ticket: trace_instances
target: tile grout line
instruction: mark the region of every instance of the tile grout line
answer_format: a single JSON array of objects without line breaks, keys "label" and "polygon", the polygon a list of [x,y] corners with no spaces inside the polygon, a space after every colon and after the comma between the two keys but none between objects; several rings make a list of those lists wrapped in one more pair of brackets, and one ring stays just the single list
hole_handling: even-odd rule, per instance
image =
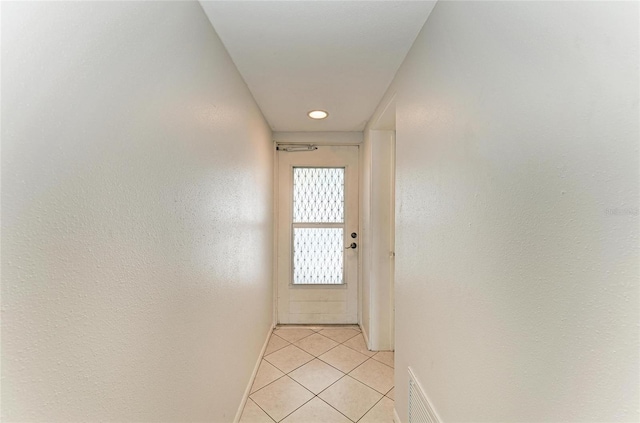
[{"label": "tile grout line", "polygon": [[[274,418],[256,402],[252,400],[259,408],[263,411],[276,423],[277,423],[283,420],[313,399],[313,398],[317,396],[317,395],[312,392],[307,388],[289,376],[289,379],[301,386],[304,389],[309,392],[314,396],[307,401],[306,401],[290,413],[284,416],[281,420],[277,420]],[[274,381],[262,388],[254,392],[257,392],[270,385],[276,381],[274,379]],[[288,374],[286,374],[281,377],[276,380],[278,380],[284,377],[288,377]]]},{"label": "tile grout line", "polygon": [[311,360],[307,361],[306,361],[297,367],[288,372],[286,372],[281,369],[273,363],[272,363],[267,360],[269,363],[280,371],[286,376],[288,375],[299,368],[309,363],[314,359],[317,357],[315,357],[311,354],[310,354],[303,350],[298,347],[295,348],[297,348],[304,352],[313,357]]},{"label": "tile grout line", "polygon": [[316,397],[318,396],[300,383],[294,379],[290,377],[291,381],[292,380],[299,385],[304,389],[311,393],[314,396],[309,399],[309,400],[305,402],[278,421],[275,423],[278,423],[282,421],[311,401]]},{"label": "tile grout line", "polygon": [[395,352],[393,351],[378,351],[377,353],[370,357],[380,363],[385,365],[393,369],[395,369],[395,367],[394,366],[390,366],[387,364],[381,361],[374,358],[378,353],[383,352]]},{"label": "tile grout line", "polygon": [[354,421],[339,410],[334,407],[330,404],[321,398],[322,397],[317,396],[320,401],[321,401],[342,415],[348,420],[355,423]]},{"label": "tile grout line", "polygon": [[[282,375],[260,388],[255,391],[249,393],[249,398],[254,394],[275,382],[276,381],[287,375],[287,373],[283,372],[279,367],[267,360],[266,361],[266,356],[272,354],[293,344],[283,338],[279,337],[276,333],[275,335],[275,329],[271,332],[271,336],[278,336],[278,338],[282,339],[286,342],[288,342],[288,345],[282,347],[277,350],[273,351],[268,354],[263,354],[260,361],[265,361],[272,366],[284,374]],[[271,341],[271,338],[268,340]],[[255,378],[254,381],[255,384]]]},{"label": "tile grout line", "polygon": [[[395,380],[393,385],[386,393],[382,394],[382,397],[375,403],[373,405],[370,409],[366,411],[363,415],[358,421],[362,420],[382,399],[387,398],[394,402],[395,405],[395,400],[387,397],[386,395],[390,392],[395,388]],[[353,372],[353,371],[370,360],[375,360],[375,361],[393,369],[395,374],[395,368],[387,365],[386,364],[374,359],[374,357],[381,351],[377,351],[374,355],[370,356],[369,359],[364,362],[359,366],[354,369],[349,373]],[[361,381],[360,382],[374,390],[375,392],[380,392]],[[351,376],[354,379],[360,381],[352,376]]]},{"label": "tile grout line", "polygon": [[[362,332],[355,329],[358,333],[351,337],[343,341],[326,351],[317,356],[294,344],[315,334],[318,334],[334,342],[338,341],[320,333],[324,328],[317,330],[305,328],[295,328],[298,329],[307,329],[314,332],[292,342],[283,338],[276,333],[277,327],[271,333],[284,341],[288,344],[271,352],[270,355],[291,345],[314,357],[306,362],[286,373],[277,366],[266,359],[267,354],[263,355],[262,359],[284,374],[275,379],[268,384],[253,392],[249,395],[249,399],[269,417],[273,421],[277,423],[285,419],[315,398],[317,398],[352,422],[353,420],[322,399],[319,394],[321,394],[347,376],[354,380],[371,389],[375,392],[383,396],[371,406],[357,421],[359,421],[368,413],[385,397],[390,400],[395,402],[395,400],[387,397],[387,394],[393,390],[395,385],[390,388],[385,394],[381,393],[374,388],[350,375],[354,371],[378,354],[379,351],[370,356],[354,349],[344,344],[350,340],[362,334]],[[290,413],[283,417],[281,420],[277,421],[251,398],[252,395],[269,386],[286,376],[314,396],[306,401]],[[317,394],[311,391],[289,375],[293,372],[316,359],[342,373],[342,375],[339,379],[329,385]],[[319,355],[323,355],[336,348],[341,345],[367,357],[364,361],[346,373],[321,359]],[[385,363],[375,360],[375,361],[393,369],[395,369]],[[343,329],[351,329],[348,326]]]},{"label": "tile grout line", "polygon": [[[375,353],[374,354],[370,356],[359,351],[346,345],[343,343],[342,345],[346,346],[345,347],[357,352],[366,356],[369,358],[372,358],[378,353],[370,350],[367,350],[367,351]],[[346,342],[349,340],[345,341]]]},{"label": "tile grout line", "polygon": [[273,366],[280,371],[283,375],[277,378],[270,382],[266,385],[260,388],[255,391],[250,393],[249,397],[254,394],[265,388],[284,377],[287,376],[306,389],[310,390],[303,385],[292,377],[290,375],[291,373],[316,359],[320,360],[323,363],[342,373],[342,376],[337,380],[329,385],[316,395],[317,396],[346,376],[348,376],[378,393],[384,396],[390,392],[395,386],[395,385],[390,388],[386,393],[382,393],[373,387],[369,385],[365,382],[358,379],[350,375],[354,371],[368,361],[373,358],[370,357],[366,360],[347,373],[335,367],[319,358],[320,357],[315,355],[313,359],[304,363],[287,373],[283,371],[274,364],[266,360],[269,364]]},{"label": "tile grout line", "polygon": [[[378,393],[384,396],[386,396],[386,394],[379,391],[373,387],[368,385],[366,382],[360,380],[353,376],[351,376],[351,373],[355,371],[358,368],[363,365],[368,361],[372,359],[373,358],[368,358],[370,359],[366,360],[348,373],[346,375],[350,376],[353,379],[359,382],[373,390]],[[395,386],[395,383],[387,392],[387,393],[391,391]],[[385,363],[380,363],[383,364]]]},{"label": "tile grout line", "polygon": [[[288,375],[286,374],[282,374],[284,375],[280,376],[262,387],[253,392],[250,393],[249,398],[254,394],[260,391],[270,385]],[[285,373],[283,372],[275,366],[273,364],[269,363],[270,364],[278,369],[281,373]]]},{"label": "tile grout line", "polygon": [[[289,378],[295,381],[289,374],[293,372],[314,360],[317,359],[335,369],[341,372],[344,375],[348,374],[336,368],[313,354],[312,354],[297,346],[292,343],[286,346],[292,345],[297,348],[310,355],[313,357],[311,360],[304,362],[304,363],[288,372],[286,372],[281,369],[273,363],[272,363],[263,356],[262,360],[264,360],[284,374],[273,381],[250,394],[250,396],[259,391],[263,389],[285,376],[289,376]],[[339,344],[334,347],[327,351],[327,352],[336,347],[342,344]],[[296,383],[300,383],[297,380]],[[306,387],[304,388],[309,390]],[[322,353],[322,354],[326,353],[326,352]],[[305,338],[300,338],[303,339]],[[285,348],[287,347],[282,347]]]},{"label": "tile grout line", "polygon": [[[304,336],[292,342],[287,340],[276,333],[279,330],[277,326],[272,332],[272,334],[277,336],[287,342],[293,344],[309,337],[314,334],[318,334],[339,344],[343,344],[345,342],[362,333],[361,331],[347,327],[342,329],[350,329],[358,332],[359,333],[349,338],[342,342],[339,342],[325,335],[322,335],[320,332],[328,328],[323,328],[315,332],[313,329],[302,328],[298,328],[284,329],[280,328],[280,330],[297,330],[301,329],[310,330],[314,332],[314,333]],[[330,330],[337,330],[335,329],[327,329]]]},{"label": "tile grout line", "polygon": [[264,354],[263,357],[267,355],[269,355],[275,352],[280,350],[280,349],[284,348],[290,344],[292,343],[288,341],[281,337],[274,333],[276,332],[274,331],[271,336],[269,340],[269,342],[271,341],[271,337],[276,336],[280,339],[284,340],[283,341],[288,343],[288,345],[286,345],[275,350],[270,352],[269,354]]},{"label": "tile grout line", "polygon": [[317,393],[318,396],[325,391],[335,384],[337,383],[345,377],[348,376],[355,381],[371,389],[376,393],[382,395],[383,397],[386,396],[368,385],[349,375],[350,374],[345,374],[340,378],[324,389],[318,394]]},{"label": "tile grout line", "polygon": [[385,397],[383,393],[381,398],[374,403],[357,421],[355,421],[342,413],[333,406],[327,402],[323,400],[320,396],[321,393],[327,390],[332,386],[340,381],[346,377],[349,377],[355,381],[361,383],[366,386],[378,393],[380,392],[352,377],[348,374],[344,374],[344,376],[337,380],[335,382],[328,386],[322,391],[315,396],[322,400],[334,409],[339,412],[346,417],[351,421],[355,423],[363,418],[377,403]]},{"label": "tile grout line", "polygon": [[[333,346],[333,347],[317,356],[299,347],[297,347],[308,353],[312,355],[319,360],[328,365],[341,372],[346,375],[348,373],[346,373],[320,358],[320,355],[323,355],[343,344],[345,342],[353,338],[349,338],[342,343],[337,343],[337,345]],[[338,342],[336,341],[323,335],[318,332],[315,332],[322,336],[334,342]],[[344,346],[348,348],[350,347]],[[354,337],[357,336],[356,334]],[[303,339],[305,338],[300,338]]]},{"label": "tile grout line", "polygon": [[[335,369],[346,375],[347,373],[344,372],[321,359],[317,356],[306,351],[309,355],[313,356],[313,359],[292,370],[288,373],[284,374],[287,375],[309,363],[314,360],[317,359]],[[335,345],[337,346],[332,348],[332,349],[337,347],[339,345]],[[278,368],[281,372],[282,372],[282,370]],[[331,350],[331,349],[327,351],[327,352]],[[278,367],[274,365],[276,368]],[[325,352],[326,353],[321,353],[323,354],[327,353]]]},{"label": "tile grout line", "polygon": [[[267,361],[263,358],[267,355],[265,352],[269,345],[273,336],[275,331],[274,327],[271,328],[271,333],[265,347],[263,347],[262,355],[260,358],[260,363],[256,372],[253,376],[253,381],[251,384],[251,388],[249,388],[249,393],[247,396],[247,400],[242,408],[242,412],[240,414],[239,420],[242,420],[242,416],[244,412],[247,407],[247,401],[251,401],[253,403],[269,417],[273,421],[274,421],[269,414],[258,405],[251,397],[254,393],[258,392],[261,388],[251,393],[251,389],[256,382],[256,378],[257,376],[263,361]],[[283,371],[275,367],[281,372]],[[275,380],[282,378],[281,376]],[[272,381],[269,385],[276,381]],[[269,363],[270,364],[273,366],[273,364]]]},{"label": "tile grout line", "polygon": [[[349,420],[355,423],[356,421],[353,420],[329,403],[324,400],[320,395],[329,388],[348,376],[355,381],[363,384],[382,396],[368,409],[358,421],[364,417],[369,411],[384,398],[388,399],[395,402],[394,400],[381,393],[363,382],[353,377],[343,373],[343,375],[337,380],[329,385],[317,394],[314,393],[299,382],[286,374],[276,380],[278,380],[285,376],[287,376],[303,388],[313,394],[313,397],[299,406],[290,413],[283,417],[282,420],[277,421],[270,416],[266,411],[250,398],[254,404],[255,404],[271,418],[275,422],[277,423],[285,419],[308,403],[316,397]],[[263,387],[256,391],[257,392],[265,387]],[[389,392],[395,387],[393,387],[387,392]],[[269,384],[275,382],[275,380]]]},{"label": "tile grout line", "polygon": [[[294,347],[298,348],[313,357],[313,359],[304,363],[299,366],[288,372],[285,372],[273,363],[266,359],[266,354],[261,358],[284,374],[266,385],[260,388],[253,392],[248,396],[250,396],[259,391],[263,389],[285,376],[287,376],[294,371],[300,368],[309,363],[315,359],[317,359],[335,369],[339,371],[344,375],[347,373],[341,371],[341,370],[334,367],[320,359],[319,356],[316,356],[293,344],[294,343],[288,343],[290,344],[280,349],[288,347],[289,345],[293,345]],[[340,345],[339,344],[334,347],[327,351],[327,352],[336,347]],[[289,376],[294,381],[296,380]],[[306,337],[311,336],[310,334]],[[304,339],[303,337],[299,340]],[[271,353],[275,353],[275,351]],[[326,352],[322,353],[322,354],[326,353]]]},{"label": "tile grout line", "polygon": [[342,376],[337,380],[329,385],[317,394],[317,396],[318,396],[337,383],[345,377],[348,375],[343,373],[343,376]]},{"label": "tile grout line", "polygon": [[[314,333],[317,334],[322,337],[333,342],[338,342],[328,337],[323,335],[318,332]],[[312,353],[299,346],[295,345],[299,348],[312,355],[317,358],[319,356],[316,356]],[[332,347],[328,350],[322,353],[321,354],[321,355],[342,344],[338,343],[336,343],[338,344]],[[297,341],[296,342],[306,339],[314,335],[310,335]]]},{"label": "tile grout line", "polygon": [[337,383],[341,380],[348,376],[346,373],[343,373],[343,376],[325,388],[320,392],[316,395],[319,399],[344,416],[350,421],[355,423],[353,419],[350,418],[343,413],[332,405],[319,396],[321,395],[320,394],[324,392]]},{"label": "tile grout line", "polygon": [[[319,357],[315,357],[319,360],[333,368],[341,372],[346,375],[355,369],[355,368],[350,370],[349,372],[344,372],[343,370],[339,369],[331,364],[325,361],[318,356]],[[339,346],[339,345],[327,351],[328,352]],[[356,368],[359,367],[360,364],[356,366]],[[325,354],[324,352],[323,354]],[[367,361],[366,359],[365,361]]]},{"label": "tile grout line", "polygon": [[287,340],[288,339],[283,338],[275,333],[275,329],[274,331],[274,335],[278,336],[287,342],[290,342],[288,343],[292,344],[301,340],[309,337],[316,333],[318,332],[315,332],[311,334],[304,336],[292,342]]},{"label": "tile grout line", "polygon": [[390,399],[395,402],[394,399],[390,398],[387,396],[389,393],[390,392],[395,388],[395,383],[390,390],[389,388],[389,391],[385,394],[384,395],[384,396]]},{"label": "tile grout line", "polygon": [[[317,359],[346,375],[350,374],[350,373],[370,360],[373,359],[377,362],[391,368],[395,370],[393,367],[389,366],[385,363],[374,359],[373,357],[379,353],[380,351],[375,352],[372,356],[368,356],[346,345],[343,345],[351,350],[359,353],[367,357],[363,362],[359,364],[348,372],[345,372],[341,370],[320,358],[320,356],[325,354],[363,333],[360,332],[352,337],[347,339],[319,355],[316,355],[304,349],[294,343],[284,340],[290,344],[283,347],[278,350],[274,351],[269,354],[270,355],[274,353],[291,345],[299,349]],[[266,361],[286,375],[287,375],[298,369],[303,366],[313,361],[313,359],[304,363],[290,371],[286,373],[275,365],[265,358],[268,355],[264,355],[262,359]],[[338,342],[330,338],[319,333],[322,329],[319,332],[313,332],[333,341]],[[306,336],[295,341],[298,342],[309,337],[314,334],[311,334]],[[352,377],[354,379],[358,381],[375,390],[374,388],[361,381],[357,379]],[[274,329],[273,335],[277,336]],[[285,339],[280,337],[278,338]]]},{"label": "tile grout line", "polygon": [[[250,398],[247,399],[250,400],[262,411],[266,414],[268,418],[272,420],[272,422],[277,423],[276,420],[271,417],[272,416],[265,411],[258,403],[254,401]],[[243,413],[241,414],[244,414],[244,410],[243,408]],[[246,403],[245,405],[245,410],[246,408]]]},{"label": "tile grout line", "polygon": [[383,398],[385,398],[384,394],[380,399],[373,404],[358,420],[359,421],[363,419],[380,401],[382,401]]},{"label": "tile grout line", "polygon": [[[376,362],[386,366],[394,370],[395,373],[395,368],[391,366],[387,365],[387,364],[375,359],[374,356],[376,355],[369,357],[369,359],[376,361]],[[364,365],[364,362],[363,363]]]},{"label": "tile grout line", "polygon": [[[349,373],[355,369],[355,368],[349,371],[350,372],[345,372],[341,370],[320,358],[320,356],[316,356],[317,359],[339,371],[345,374],[345,375]],[[342,345],[349,340],[359,335],[354,335],[354,336],[333,347],[319,355],[323,355]],[[355,351],[361,354],[367,356],[364,354],[360,353],[360,352],[348,347],[348,346],[344,345],[345,347],[351,349],[349,350]],[[356,368],[360,365],[367,361],[368,360],[366,360],[359,364]],[[338,341],[332,340],[336,343]],[[332,338],[329,338],[325,336],[326,338],[330,339]],[[372,357],[368,357],[367,359],[368,359]]]}]

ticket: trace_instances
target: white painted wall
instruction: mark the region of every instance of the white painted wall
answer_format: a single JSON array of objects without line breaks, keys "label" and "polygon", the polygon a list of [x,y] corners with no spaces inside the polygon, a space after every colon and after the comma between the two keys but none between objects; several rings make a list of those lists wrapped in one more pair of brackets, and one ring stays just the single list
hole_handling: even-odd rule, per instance
[{"label": "white painted wall", "polygon": [[232,421],[272,320],[272,145],[268,126],[198,3],[188,2],[3,2],[2,8],[2,421],[123,422]]},{"label": "white painted wall", "polygon": [[392,241],[392,208],[394,203],[393,194],[393,166],[394,130],[365,130],[362,158],[365,164],[361,170],[362,188],[362,241],[361,245],[362,263],[362,316],[361,323],[371,350],[393,350],[393,299],[392,258],[389,253],[393,250]]},{"label": "white painted wall", "polygon": [[370,322],[371,318],[370,292],[371,288],[370,282],[371,274],[371,250],[370,245],[371,233],[371,182],[372,162],[371,143],[368,135],[359,149],[360,156],[359,161],[360,178],[359,181],[359,196],[360,200],[359,207],[360,214],[359,253],[360,264],[359,275],[359,322],[367,344],[370,349],[370,343],[369,334],[371,330]]},{"label": "white painted wall", "polygon": [[363,332],[367,345],[371,350],[371,341],[370,337],[371,327],[371,277],[372,257],[371,238],[372,240],[371,207],[372,165],[372,147],[369,133],[365,131],[366,136],[362,145],[359,150],[360,154],[359,162],[360,178],[360,190],[359,194],[360,200],[360,232],[359,236],[360,240],[359,247],[360,270],[359,275],[360,282],[359,291],[359,323]]},{"label": "white painted wall", "polygon": [[273,132],[273,140],[280,143],[309,143],[321,145],[350,145],[361,144],[363,141],[363,132],[349,131],[328,131],[324,132],[320,131],[316,131],[312,132]]},{"label": "white painted wall", "polygon": [[537,422],[640,421],[638,406],[638,296],[639,292],[638,207],[639,203],[638,116],[639,79],[638,3],[582,2],[438,2],[390,88],[397,93],[396,405],[401,421],[407,421],[407,366],[412,366],[443,422]]}]

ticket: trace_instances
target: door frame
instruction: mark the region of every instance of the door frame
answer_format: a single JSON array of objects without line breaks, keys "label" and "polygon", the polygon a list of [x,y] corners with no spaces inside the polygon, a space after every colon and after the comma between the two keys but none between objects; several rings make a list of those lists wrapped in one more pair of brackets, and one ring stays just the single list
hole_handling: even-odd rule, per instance
[{"label": "door frame", "polygon": [[[368,185],[363,188],[363,192],[367,190],[369,202],[362,205],[363,223],[361,230],[366,236],[363,240],[363,256],[368,257],[363,262],[361,287],[363,291],[361,298],[369,301],[362,305],[361,325],[368,347],[372,350],[395,350],[395,221],[396,211],[395,196],[396,182],[395,178],[396,130],[396,94],[391,88],[386,94],[365,129],[363,150],[369,154],[362,160],[368,162],[368,168],[363,164],[363,181],[368,180]],[[366,307],[367,316],[363,315]],[[377,166],[374,170],[374,160]]]},{"label": "door frame", "polygon": [[[273,153],[273,193],[274,197],[273,204],[273,270],[272,274],[273,288],[273,325],[279,324],[279,306],[278,297],[280,288],[279,284],[280,268],[279,258],[280,214],[280,197],[282,193],[280,185],[280,163],[278,151],[278,147],[290,146],[313,145],[319,147],[353,147],[357,148],[356,154],[359,164],[362,141],[362,133],[354,134],[342,134],[347,136],[335,137],[337,142],[326,142],[323,138],[334,138],[331,133],[305,133],[301,135],[290,134],[296,136],[293,140],[283,133],[273,138],[285,138],[281,141],[274,139]],[[360,212],[361,204],[359,192],[361,188],[360,180],[361,176],[360,163],[356,175],[355,188],[358,192],[356,201],[358,209],[355,217],[358,235],[358,251],[356,263],[357,277],[352,283],[356,283],[355,323],[360,324],[361,303],[361,277],[362,257],[360,253],[361,243],[361,216]],[[325,285],[330,289],[345,289],[345,285]],[[298,288],[306,289],[306,285],[302,285]],[[314,142],[304,142],[310,140]]]}]

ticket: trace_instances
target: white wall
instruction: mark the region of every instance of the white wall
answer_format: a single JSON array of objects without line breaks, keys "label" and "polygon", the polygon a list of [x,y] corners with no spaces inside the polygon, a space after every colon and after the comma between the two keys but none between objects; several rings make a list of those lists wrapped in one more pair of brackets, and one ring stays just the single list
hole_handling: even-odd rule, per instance
[{"label": "white wall", "polygon": [[359,277],[360,281],[359,292],[359,322],[369,348],[371,348],[370,334],[371,330],[371,269],[372,265],[371,242],[372,237],[371,234],[371,198],[372,176],[372,147],[369,132],[365,131],[366,136],[359,150],[360,155],[359,160],[359,169],[360,173],[359,186],[360,239],[359,248],[359,258],[360,262]]},{"label": "white wall", "polygon": [[363,143],[363,132],[345,131],[335,131],[337,132],[327,131],[323,132],[319,131],[313,131],[311,132],[273,132],[273,138],[276,142],[283,143],[309,143],[321,145],[351,145]]},{"label": "white wall", "polygon": [[272,320],[271,257],[272,239],[272,145],[268,126],[198,3],[190,2],[15,2],[2,5],[2,421],[230,422],[235,414]]},{"label": "white wall", "polygon": [[394,131],[366,129],[361,157],[362,166],[361,173],[362,240],[360,253],[362,257],[362,298],[361,302],[362,312],[361,324],[371,350],[393,350],[394,346],[392,329],[393,321],[393,294],[392,263],[394,258],[389,255],[393,251],[392,228],[392,208],[394,204],[393,191],[393,168]]},{"label": "white wall", "polygon": [[397,91],[396,407],[403,422],[407,420],[407,366],[412,366],[443,422],[585,421],[640,421],[638,406],[638,291],[639,272],[638,223],[639,186],[638,131],[638,2],[438,2],[401,68],[391,89]]}]

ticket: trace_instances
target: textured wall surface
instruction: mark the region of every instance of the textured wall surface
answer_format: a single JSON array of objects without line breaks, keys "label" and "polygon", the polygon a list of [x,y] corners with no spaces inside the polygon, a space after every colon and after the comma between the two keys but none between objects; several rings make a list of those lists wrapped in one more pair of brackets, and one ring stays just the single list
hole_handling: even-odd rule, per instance
[{"label": "textured wall surface", "polygon": [[373,350],[393,350],[392,317],[393,298],[392,261],[390,254],[393,249],[391,237],[392,233],[391,212],[394,202],[392,195],[392,162],[394,142],[394,131],[367,130],[361,148],[361,208],[361,239],[360,250],[362,266],[361,301],[361,324],[369,342],[369,348]]},{"label": "textured wall surface", "polygon": [[412,366],[444,422],[532,422],[639,421],[638,400],[639,199],[638,120],[638,3],[582,2],[438,2],[397,76],[397,121],[396,406],[402,421],[407,421],[407,366]]},{"label": "textured wall surface", "polygon": [[272,319],[271,255],[272,239],[272,155],[269,128],[198,3],[190,2],[23,2],[2,4],[2,422],[89,422],[232,421]]},{"label": "textured wall surface", "polygon": [[360,147],[359,171],[360,171],[359,187],[360,203],[360,243],[359,247],[360,271],[359,277],[360,281],[359,298],[359,322],[370,346],[371,342],[370,336],[371,330],[371,280],[372,254],[371,243],[372,239],[371,232],[371,200],[372,178],[372,152],[370,134],[366,132],[363,143]]}]

